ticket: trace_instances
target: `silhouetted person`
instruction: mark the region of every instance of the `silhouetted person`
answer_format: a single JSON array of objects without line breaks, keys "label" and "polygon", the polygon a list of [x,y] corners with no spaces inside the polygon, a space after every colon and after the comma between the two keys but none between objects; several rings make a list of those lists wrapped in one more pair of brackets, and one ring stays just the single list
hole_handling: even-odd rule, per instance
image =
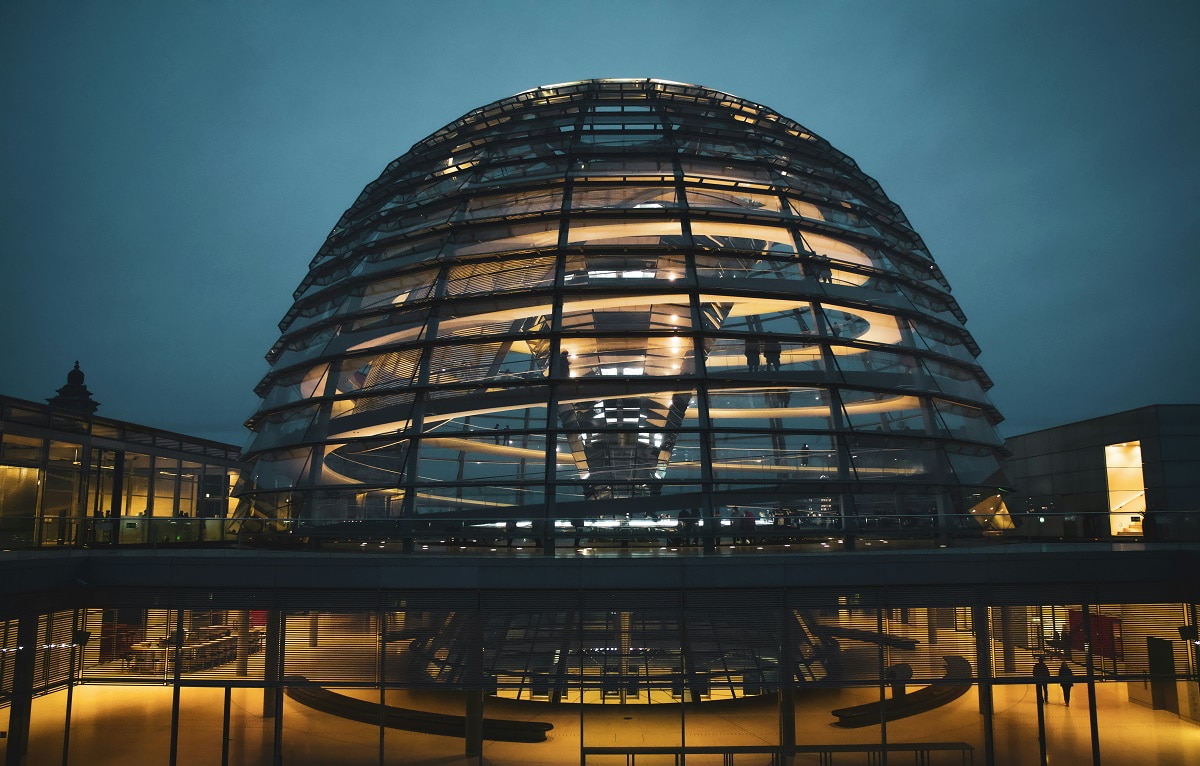
[{"label": "silhouetted person", "polygon": [[737,532],[740,538],[739,542],[749,545],[754,543],[755,526],[754,515],[750,510],[747,509],[742,511],[740,516],[734,520]]},{"label": "silhouetted person", "polygon": [[782,349],[779,341],[773,338],[769,338],[765,343],[763,347],[763,353],[767,370],[779,371],[781,364],[781,353]]},{"label": "silhouetted person", "polygon": [[1072,671],[1066,662],[1062,662],[1058,671],[1058,680],[1063,692],[1064,704],[1069,707],[1074,675]]},{"label": "silhouetted person", "polygon": [[681,544],[685,546],[693,545],[696,541],[695,537],[696,523],[696,513],[695,509],[685,508],[678,513],[678,525],[682,540]]},{"label": "silhouetted person", "polygon": [[1033,667],[1032,672],[1036,684],[1037,698],[1039,702],[1046,702],[1048,699],[1048,686],[1050,679],[1050,671],[1043,658],[1039,656],[1036,663]]},{"label": "silhouetted person", "polygon": [[745,354],[748,371],[758,371],[760,368],[760,345],[758,339],[752,338],[745,341]]},{"label": "silhouetted person", "polygon": [[832,283],[832,271],[829,265],[829,259],[827,255],[816,255],[816,262],[815,269],[819,281],[825,283]]}]

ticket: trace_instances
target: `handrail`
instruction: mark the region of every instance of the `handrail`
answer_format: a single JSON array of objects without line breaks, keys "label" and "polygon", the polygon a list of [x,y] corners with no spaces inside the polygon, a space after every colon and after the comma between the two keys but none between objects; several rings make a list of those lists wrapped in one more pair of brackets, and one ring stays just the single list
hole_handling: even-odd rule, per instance
[{"label": "handrail", "polygon": [[1011,517],[1020,522],[1012,529],[990,530],[970,514],[944,514],[939,517],[902,514],[876,514],[844,518],[831,514],[811,513],[768,516],[766,511],[749,517],[680,519],[668,513],[604,514],[600,504],[590,515],[532,518],[500,509],[488,515],[431,514],[406,517],[229,518],[134,516],[79,518],[63,516],[0,518],[0,549],[61,547],[209,545],[213,544],[279,547],[315,547],[353,543],[397,543],[405,552],[449,548],[495,552],[548,547],[592,550],[612,547],[675,550],[722,547],[747,548],[812,545],[828,549],[885,550],[897,548],[1073,542],[1144,543],[1200,541],[1200,511],[1146,514],[1144,535],[1118,536],[1108,534],[1106,514],[1097,514],[1093,529],[1068,532],[1063,522],[1079,514],[1022,514]]}]

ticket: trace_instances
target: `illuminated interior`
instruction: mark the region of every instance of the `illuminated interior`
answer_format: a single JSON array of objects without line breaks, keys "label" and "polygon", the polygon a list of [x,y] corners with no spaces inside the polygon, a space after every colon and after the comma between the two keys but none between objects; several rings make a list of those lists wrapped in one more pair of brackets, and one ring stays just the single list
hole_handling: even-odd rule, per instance
[{"label": "illuminated interior", "polygon": [[69,411],[0,395],[0,548],[213,541],[223,538],[224,518],[235,512],[237,501],[230,497],[240,466],[236,447],[89,414]]},{"label": "illuminated interior", "polygon": [[1107,483],[1110,530],[1113,535],[1132,535],[1139,536],[1143,534],[1143,523],[1146,510],[1146,493],[1143,475],[1141,445],[1140,440],[1105,446],[1105,462]]},{"label": "illuminated interior", "polygon": [[246,514],[330,519],[451,515],[483,521],[588,521],[624,517],[658,516],[693,508],[705,519],[749,513],[761,523],[830,512],[845,529],[876,519],[926,518],[973,530],[1011,528],[999,496],[998,413],[985,396],[990,384],[948,285],[902,212],[852,160],[788,118],[720,92],[656,80],[597,80],[539,89],[473,111],[412,148],[363,191],[314,258],[268,358],[271,368],[256,390],[264,401],[250,421],[252,471],[240,489]]}]

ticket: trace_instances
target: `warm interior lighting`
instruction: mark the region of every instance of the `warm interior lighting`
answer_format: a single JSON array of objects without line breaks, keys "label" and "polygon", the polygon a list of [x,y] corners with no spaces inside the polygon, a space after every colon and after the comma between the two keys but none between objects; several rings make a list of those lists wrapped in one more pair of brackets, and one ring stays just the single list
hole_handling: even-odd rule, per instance
[{"label": "warm interior lighting", "polygon": [[1146,501],[1140,440],[1109,445],[1105,447],[1105,461],[1108,496],[1110,530],[1113,535],[1136,536],[1143,534],[1143,522],[1146,511]]},{"label": "warm interior lighting", "polygon": [[[422,143],[361,196],[327,240],[296,295],[262,389],[268,393],[253,424],[260,436],[248,451],[262,485],[242,491],[256,502],[304,515],[332,510],[352,518],[525,507],[531,515],[550,497],[590,503],[610,517],[643,515],[662,496],[669,508],[703,495],[702,504],[767,512],[762,498],[769,482],[782,514],[813,504],[807,498],[833,483],[822,514],[853,510],[866,520],[880,501],[869,495],[938,496],[913,513],[960,506],[961,488],[999,468],[986,382],[973,357],[973,345],[926,254],[901,243],[919,241],[894,205],[853,163],[809,143],[819,140],[764,107],[700,88],[670,88],[659,80],[597,81],[528,92],[521,100],[486,105]],[[973,507],[971,515],[992,530],[1009,528],[1002,501]],[[978,499],[987,487],[965,486]]]}]

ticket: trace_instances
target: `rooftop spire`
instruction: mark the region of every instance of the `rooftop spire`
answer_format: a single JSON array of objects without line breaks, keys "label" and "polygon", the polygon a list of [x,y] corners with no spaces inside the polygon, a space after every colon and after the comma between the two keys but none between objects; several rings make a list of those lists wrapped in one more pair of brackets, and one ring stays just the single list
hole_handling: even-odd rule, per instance
[{"label": "rooftop spire", "polygon": [[75,361],[73,369],[68,372],[66,385],[58,389],[56,396],[46,400],[52,406],[89,415],[94,414],[100,404],[93,400],[91,393],[84,383],[85,376],[79,366],[79,362]]}]

